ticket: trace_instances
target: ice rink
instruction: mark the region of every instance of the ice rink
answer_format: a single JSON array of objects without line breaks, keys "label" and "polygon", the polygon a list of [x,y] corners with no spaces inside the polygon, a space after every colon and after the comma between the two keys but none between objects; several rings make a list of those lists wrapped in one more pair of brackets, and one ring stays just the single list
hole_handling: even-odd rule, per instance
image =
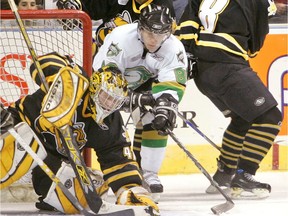
[{"label": "ice rink", "polygon": [[[209,185],[208,179],[202,174],[192,174],[190,175],[170,175],[168,176],[162,175],[161,178],[165,190],[160,200],[159,205],[162,216],[209,216],[214,215],[210,208],[226,202],[225,198],[221,195],[211,195],[205,194],[205,190]],[[262,216],[284,216],[288,215],[288,172],[272,171],[274,172],[264,172],[256,174],[256,180],[264,182],[270,183],[272,187],[272,192],[269,198],[262,200],[233,200],[235,204],[234,208],[220,215],[239,216],[253,216],[257,215]],[[1,215],[40,215],[34,206],[34,203],[5,203],[5,200],[1,200]],[[108,195],[111,202],[113,199],[112,195]]]}]

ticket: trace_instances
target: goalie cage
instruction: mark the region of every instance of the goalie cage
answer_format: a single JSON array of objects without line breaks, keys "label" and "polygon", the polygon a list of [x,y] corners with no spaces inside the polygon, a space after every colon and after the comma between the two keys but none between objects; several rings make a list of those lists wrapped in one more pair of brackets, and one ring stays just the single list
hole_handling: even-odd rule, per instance
[{"label": "goalie cage", "polygon": [[[21,18],[23,22],[32,45],[35,51],[38,56],[55,51],[63,55],[70,55],[75,62],[83,67],[90,76],[92,72],[92,25],[90,17],[82,11],[72,10],[24,10],[19,12]],[[29,70],[31,61],[31,57],[25,41],[20,31],[13,12],[9,10],[1,10],[1,30],[0,34],[1,36],[0,45],[1,49],[0,54],[0,91],[1,89],[0,99],[1,103],[6,107],[18,99],[32,93],[38,89],[38,87],[31,78]],[[1,202],[27,202],[36,200],[37,196],[34,192],[31,181],[31,172],[27,174],[10,186],[1,190]],[[84,153],[85,160],[88,166],[91,166],[91,159],[90,150],[86,150]]]}]

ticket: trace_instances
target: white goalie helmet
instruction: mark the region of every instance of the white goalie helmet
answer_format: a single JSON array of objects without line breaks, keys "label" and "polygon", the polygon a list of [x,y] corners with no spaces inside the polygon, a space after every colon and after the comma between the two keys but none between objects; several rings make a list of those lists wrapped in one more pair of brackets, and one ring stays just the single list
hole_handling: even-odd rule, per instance
[{"label": "white goalie helmet", "polygon": [[122,106],[125,101],[128,94],[128,90],[127,86],[128,84],[121,72],[117,67],[105,66],[94,72],[93,73],[90,79],[90,84],[89,88],[91,97],[96,106],[96,115],[95,120],[99,125],[103,124],[103,120],[109,115]]}]

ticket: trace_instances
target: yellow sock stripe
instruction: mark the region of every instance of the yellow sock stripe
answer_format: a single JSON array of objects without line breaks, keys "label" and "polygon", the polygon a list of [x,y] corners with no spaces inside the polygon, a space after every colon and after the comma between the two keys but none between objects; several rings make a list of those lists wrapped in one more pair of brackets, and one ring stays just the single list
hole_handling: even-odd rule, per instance
[{"label": "yellow sock stripe", "polygon": [[131,176],[139,176],[140,178],[140,175],[138,171],[139,170],[134,170],[130,171],[123,172],[120,174],[116,174],[118,175],[112,176],[110,177],[106,180],[108,184],[109,184],[116,181],[120,179],[127,178]]},{"label": "yellow sock stripe", "polygon": [[106,175],[110,173],[114,172],[123,168],[128,165],[133,165],[137,167],[138,167],[138,163],[135,161],[131,162],[129,162],[122,164],[114,166],[108,169],[103,170],[103,174]]}]

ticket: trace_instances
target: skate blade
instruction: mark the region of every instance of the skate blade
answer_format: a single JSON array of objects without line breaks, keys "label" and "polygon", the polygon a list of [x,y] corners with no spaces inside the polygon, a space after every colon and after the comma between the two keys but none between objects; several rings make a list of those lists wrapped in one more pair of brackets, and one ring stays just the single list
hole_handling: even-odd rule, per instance
[{"label": "skate blade", "polygon": [[233,187],[235,188],[231,188],[231,198],[234,199],[239,199],[237,200],[243,199],[247,200],[248,199],[252,199],[250,200],[257,199],[264,199],[270,196],[270,192],[266,189],[263,189],[257,188],[250,191],[246,191],[242,188],[241,188]]},{"label": "skate blade", "polygon": [[[206,189],[205,193],[206,192],[208,194],[220,194],[220,193],[215,186],[211,185]],[[231,189],[225,186],[220,186],[220,187],[223,191],[223,192],[229,196],[230,196],[231,193]]]}]

